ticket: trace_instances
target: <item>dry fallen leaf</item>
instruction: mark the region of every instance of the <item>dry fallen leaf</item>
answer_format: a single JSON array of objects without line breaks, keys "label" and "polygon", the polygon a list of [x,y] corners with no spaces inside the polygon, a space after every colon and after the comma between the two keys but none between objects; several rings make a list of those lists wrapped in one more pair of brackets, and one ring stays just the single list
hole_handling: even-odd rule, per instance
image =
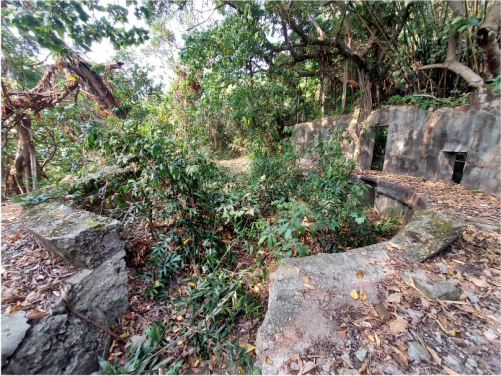
[{"label": "dry fallen leaf", "polygon": [[396,355],[395,357],[394,355],[394,359],[403,366],[406,367],[408,366],[408,362],[407,358],[402,351],[397,348],[393,346],[390,347],[395,351]]},{"label": "dry fallen leaf", "polygon": [[367,300],[367,296],[364,291],[363,288],[362,284],[360,287],[360,299],[361,301],[365,301]]},{"label": "dry fallen leaf", "polygon": [[240,366],[239,365],[238,370],[240,374],[244,374],[245,373],[242,367]]},{"label": "dry fallen leaf", "polygon": [[181,330],[181,326],[177,326],[173,328],[173,332],[176,333],[180,331]]},{"label": "dry fallen leaf", "polygon": [[451,369],[445,366],[442,366],[442,367],[446,372],[449,375],[460,375]]},{"label": "dry fallen leaf", "polygon": [[266,357],[266,363],[270,365],[274,364],[273,363],[272,360],[268,357]]},{"label": "dry fallen leaf", "polygon": [[402,246],[391,242],[387,242],[386,245],[387,250],[396,250],[396,251],[400,250],[404,250],[406,249]]},{"label": "dry fallen leaf", "polygon": [[48,314],[49,313],[45,311],[41,312],[31,311],[25,316],[30,320],[32,320],[40,318]]},{"label": "dry fallen leaf", "polygon": [[350,294],[350,295],[353,299],[358,300],[359,297],[358,296],[357,290],[355,289],[351,291]]},{"label": "dry fallen leaf", "polygon": [[398,293],[393,293],[388,296],[387,299],[388,302],[400,304],[402,296]]},{"label": "dry fallen leaf", "polygon": [[297,273],[300,273],[301,269],[300,268],[295,266],[296,267],[294,267]]},{"label": "dry fallen leaf", "polygon": [[299,375],[305,374],[310,371],[316,367],[315,363],[311,361],[309,361],[304,363],[303,367],[298,374]]},{"label": "dry fallen leaf", "polygon": [[486,280],[478,278],[473,277],[469,277],[470,281],[474,283],[477,287],[484,288],[488,287],[487,286],[487,284]]},{"label": "dry fallen leaf", "polygon": [[302,279],[305,284],[309,284],[310,280],[309,276],[305,276],[303,277],[302,278]]},{"label": "dry fallen leaf", "polygon": [[364,272],[361,270],[359,270],[356,275],[356,276],[358,279],[362,279],[364,276]]},{"label": "dry fallen leaf", "polygon": [[346,338],[346,334],[348,331],[348,329],[346,329],[342,331],[338,331],[338,335],[342,338],[344,338],[342,339]]},{"label": "dry fallen leaf", "polygon": [[365,363],[363,363],[361,367],[358,371],[360,373],[362,373],[366,371],[368,365],[367,362]]},{"label": "dry fallen leaf", "polygon": [[304,286],[311,290],[314,290],[315,288],[315,287],[307,283],[304,283]]},{"label": "dry fallen leaf", "polygon": [[192,287],[196,287],[196,284],[193,282],[189,282],[188,285]]},{"label": "dry fallen leaf", "polygon": [[432,356],[433,358],[439,365],[440,366],[442,365],[442,361],[441,359],[433,349],[428,346],[426,346],[426,348]]},{"label": "dry fallen leaf", "polygon": [[389,327],[391,331],[393,334],[397,334],[401,333],[406,332],[408,326],[408,322],[406,320],[402,319],[397,319],[389,323]]}]

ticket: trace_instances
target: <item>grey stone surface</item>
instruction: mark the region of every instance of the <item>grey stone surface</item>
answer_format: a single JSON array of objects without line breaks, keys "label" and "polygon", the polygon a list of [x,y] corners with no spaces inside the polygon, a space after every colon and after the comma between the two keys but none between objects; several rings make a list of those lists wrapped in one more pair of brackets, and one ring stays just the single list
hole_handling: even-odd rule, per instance
[{"label": "grey stone surface", "polygon": [[424,295],[431,299],[447,300],[448,301],[459,301],[462,291],[450,283],[446,282],[438,276],[430,272],[420,269],[416,269],[409,273],[405,273],[405,277],[412,277],[415,285]]},{"label": "grey stone surface", "polygon": [[367,351],[366,349],[362,349],[355,352],[355,355],[360,362],[364,362],[365,359],[367,355]]},{"label": "grey stone surface", "polygon": [[[338,335],[342,321],[331,315],[333,311],[339,313],[345,310],[355,310],[367,303],[377,305],[384,300],[378,289],[378,283],[387,278],[385,272],[391,272],[391,264],[387,262],[392,256],[386,242],[337,254],[319,254],[307,257],[283,259],[283,263],[271,276],[269,292],[268,310],[262,325],[258,330],[256,344],[257,366],[262,369],[263,374],[288,374],[289,370],[286,364],[293,354],[298,353],[302,356],[314,350],[315,344],[327,340],[332,347],[338,345],[343,349],[350,344]],[[399,251],[399,255],[406,254],[407,250],[416,248],[416,238],[421,246],[425,248],[426,254],[434,254],[451,241],[449,230],[435,229],[437,224],[448,229],[458,227],[449,215],[431,211],[417,211],[408,223],[390,242],[404,249]],[[354,300],[349,294],[354,288],[359,291],[362,284],[367,297],[367,301]],[[439,290],[438,296],[442,299],[452,300],[457,292],[454,286],[447,284],[454,291]],[[303,278],[309,276],[309,283],[316,289],[312,290],[305,288]],[[364,277],[360,280],[356,276],[358,270],[364,270]],[[412,276],[416,284],[421,275],[417,272]],[[435,294],[434,287],[430,287],[431,293]],[[421,223],[423,230],[415,223]],[[411,229],[415,232],[404,234]],[[272,363],[266,362],[267,358],[271,359]],[[433,238],[439,237],[439,241]]]},{"label": "grey stone surface", "polygon": [[442,251],[458,238],[466,228],[465,222],[449,214],[432,210],[424,210],[415,212],[410,223],[407,224],[392,240],[392,242],[402,246],[406,249],[400,255],[409,260],[422,262],[438,253]]},{"label": "grey stone surface", "polygon": [[26,333],[30,326],[27,322],[25,311],[14,311],[11,315],[3,314],[1,321],[1,350],[2,366],[4,365],[8,357],[13,354],[25,336]]},{"label": "grey stone surface", "polygon": [[84,268],[96,268],[109,258],[118,253],[123,252],[123,241],[120,236],[121,225],[119,221],[110,218],[104,217],[85,211],[73,208],[61,201],[55,201],[40,204],[24,210],[21,214],[21,219],[29,230],[42,245],[74,265]]},{"label": "grey stone surface", "polygon": [[384,170],[391,173],[404,174],[435,180],[452,180],[455,153],[462,152],[468,153],[461,184],[468,188],[501,195],[501,172],[499,168],[501,161],[500,134],[501,130],[499,111],[488,111],[484,109],[444,108],[435,111],[420,109],[408,106],[391,106],[372,112],[362,124],[358,125],[357,114],[326,117],[307,123],[297,124],[293,131],[293,137],[299,151],[304,152],[315,136],[326,138],[336,130],[344,132],[344,136],[350,136],[351,142],[343,141],[343,151],[357,162],[361,170],[370,168],[374,146],[374,127],[367,126],[388,126],[388,136],[385,155]]},{"label": "grey stone surface", "polygon": [[[106,358],[111,341],[109,335],[69,312],[64,301],[60,297],[49,310],[50,314],[39,319],[31,321],[25,336],[2,368],[3,374],[89,374],[99,369],[98,356]],[[61,282],[67,287],[67,293],[74,309],[86,317],[104,327],[108,327],[118,321],[127,311],[127,272],[124,258],[125,254],[123,243],[118,232],[119,227],[112,222],[99,219],[99,223],[105,223],[105,225],[90,226],[99,229],[90,229],[86,226],[71,225],[68,231],[61,230],[61,236],[55,238],[50,231],[44,232],[41,227],[34,227],[41,238],[46,234],[50,237],[52,245],[94,245],[99,257],[93,257],[89,247],[86,260],[96,267],[92,269],[85,269]],[[42,224],[55,213],[67,214],[76,213],[74,209],[67,210],[61,203],[42,205],[42,214],[48,217],[40,221],[36,220],[35,208],[31,208],[30,223]],[[85,218],[86,213],[79,213],[72,218]],[[84,235],[88,237],[96,234],[97,239],[85,239]],[[75,241],[71,240],[72,235],[82,239]],[[106,244],[108,240],[114,243],[111,245]],[[93,214],[88,217],[95,221]],[[77,228],[83,231],[72,231]],[[99,265],[94,264],[99,259]]]},{"label": "grey stone surface", "polygon": [[407,344],[409,357],[412,359],[416,362],[425,361],[429,363],[433,363],[430,355],[428,351],[417,341],[408,341]]}]

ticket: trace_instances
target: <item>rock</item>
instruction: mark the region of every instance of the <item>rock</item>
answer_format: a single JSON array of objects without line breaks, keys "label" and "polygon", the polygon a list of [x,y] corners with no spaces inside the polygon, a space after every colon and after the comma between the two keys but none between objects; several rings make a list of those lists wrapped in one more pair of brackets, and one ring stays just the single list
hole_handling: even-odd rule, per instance
[{"label": "rock", "polygon": [[[39,204],[24,212],[24,217],[30,230],[42,244],[70,262],[74,262],[78,266],[88,266],[60,281],[67,289],[67,294],[75,310],[96,323],[108,328],[122,318],[127,309],[127,272],[124,258],[125,254],[123,241],[118,231],[121,227],[117,221],[72,208],[60,202]],[[89,374],[99,369],[98,356],[106,358],[111,344],[111,337],[106,333],[69,312],[64,301],[59,297],[48,310],[51,314],[30,322],[32,326],[2,368],[2,374]]]},{"label": "rock", "polygon": [[359,361],[363,363],[365,359],[367,354],[367,350],[366,349],[362,349],[355,352],[355,355]]},{"label": "rock", "polygon": [[479,298],[472,292],[468,290],[464,289],[463,290],[464,292],[467,296],[470,301],[474,304],[479,302]]},{"label": "rock", "polygon": [[462,369],[462,368],[457,358],[450,354],[449,354],[442,359],[451,367],[451,368],[457,372]]},{"label": "rock", "polygon": [[290,366],[290,369],[294,371],[298,371],[299,369],[299,365],[295,362],[291,362],[289,368]]},{"label": "rock", "polygon": [[440,271],[440,273],[444,274],[448,274],[448,271],[446,266],[442,263],[435,263],[435,267],[436,265],[437,267]]},{"label": "rock", "polygon": [[388,321],[391,319],[391,315],[387,308],[383,303],[380,303],[375,306],[376,311],[381,319],[384,321]]},{"label": "rock", "polygon": [[498,337],[498,336],[493,330],[489,328],[489,329],[483,332],[484,336],[488,339],[492,341],[496,340]]},{"label": "rock", "polygon": [[430,355],[428,351],[417,341],[408,341],[407,344],[409,357],[415,361],[416,362],[425,361],[429,363],[433,363]]},{"label": "rock", "polygon": [[6,362],[8,357],[13,354],[25,336],[26,333],[31,326],[27,322],[25,311],[14,311],[11,315],[3,314],[1,321],[1,351],[2,367]]},{"label": "rock", "polygon": [[120,235],[122,226],[120,222],[114,219],[104,217],[82,210],[73,208],[62,202],[57,201],[43,203],[22,211],[21,219],[29,230],[42,245],[75,266],[92,269],[100,266],[104,261],[117,254],[124,254],[124,243]]},{"label": "rock", "polygon": [[453,301],[459,301],[461,294],[461,290],[452,285],[433,273],[419,269],[415,269],[410,273],[405,273],[405,278],[412,277],[412,278],[417,289],[430,299],[434,299]]},{"label": "rock", "polygon": [[475,368],[479,367],[478,366],[478,364],[474,358],[469,357],[466,362],[472,367]]},{"label": "rock", "polygon": [[466,228],[465,223],[458,218],[446,213],[430,210],[415,211],[411,221],[390,241],[405,248],[399,255],[408,260],[422,262],[447,248],[451,244],[459,237]]}]

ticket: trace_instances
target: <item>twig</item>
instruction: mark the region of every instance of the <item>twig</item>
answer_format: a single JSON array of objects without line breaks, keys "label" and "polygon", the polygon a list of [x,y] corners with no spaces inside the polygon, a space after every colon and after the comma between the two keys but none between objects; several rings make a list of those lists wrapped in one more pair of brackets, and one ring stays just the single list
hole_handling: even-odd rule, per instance
[{"label": "twig", "polygon": [[68,296],[66,292],[66,286],[63,285],[63,286],[60,291],[61,292],[61,296],[64,301],[66,304],[69,311],[74,314],[78,317],[93,325],[119,341],[126,343],[126,340],[107,329],[94,322],[76,311],[74,309],[71,304]]}]

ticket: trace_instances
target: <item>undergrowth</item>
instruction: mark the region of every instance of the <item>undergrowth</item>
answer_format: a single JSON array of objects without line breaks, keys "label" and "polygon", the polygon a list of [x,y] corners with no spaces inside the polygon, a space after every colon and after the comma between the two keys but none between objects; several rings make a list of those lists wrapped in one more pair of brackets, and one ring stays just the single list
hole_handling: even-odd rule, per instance
[{"label": "undergrowth", "polygon": [[[350,247],[364,246],[376,242],[376,236],[392,230],[396,224],[394,220],[383,220],[375,224],[369,222],[367,214],[366,185],[351,178],[350,174],[356,164],[344,156],[341,146],[342,137],[335,133],[327,140],[317,139],[309,150],[310,155],[316,162],[316,167],[307,173],[296,166],[297,155],[292,144],[284,141],[277,145],[277,151],[256,147],[253,152],[253,161],[249,172],[237,174],[223,170],[211,160],[209,152],[194,141],[188,141],[175,137],[165,138],[165,130],[154,128],[141,129],[125,122],[122,129],[103,130],[87,141],[90,152],[103,153],[88,170],[82,172],[81,182],[73,186],[73,196],[77,202],[99,210],[124,222],[138,221],[147,224],[155,240],[147,260],[149,267],[141,275],[152,284],[143,292],[154,299],[166,301],[164,324],[156,321],[147,328],[145,338],[133,348],[128,346],[125,356],[128,363],[123,367],[101,360],[101,373],[157,373],[161,367],[166,374],[179,368],[179,361],[168,355],[181,344],[190,344],[189,354],[206,359],[225,353],[231,363],[235,361],[248,372],[253,372],[251,360],[244,348],[238,346],[238,338],[229,339],[228,334],[238,318],[263,318],[262,300],[252,287],[264,259],[303,256],[310,254],[312,246],[320,244],[324,252],[337,252]],[[254,265],[246,269],[239,268],[236,244],[241,244],[253,259]],[[169,289],[174,283],[179,293],[170,296]],[[180,314],[185,320],[182,326],[176,319]]]}]

